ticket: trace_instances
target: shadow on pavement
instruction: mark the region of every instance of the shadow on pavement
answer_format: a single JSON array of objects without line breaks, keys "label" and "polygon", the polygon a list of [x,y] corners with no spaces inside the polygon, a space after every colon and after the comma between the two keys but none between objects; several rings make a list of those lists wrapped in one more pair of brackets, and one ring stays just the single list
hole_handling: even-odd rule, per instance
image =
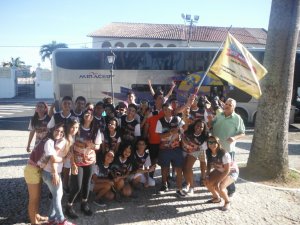
[{"label": "shadow on pavement", "polygon": [[29,123],[31,117],[30,116],[26,116],[24,117],[16,117],[0,118],[0,130],[11,130],[24,131],[28,131],[28,127]]}]

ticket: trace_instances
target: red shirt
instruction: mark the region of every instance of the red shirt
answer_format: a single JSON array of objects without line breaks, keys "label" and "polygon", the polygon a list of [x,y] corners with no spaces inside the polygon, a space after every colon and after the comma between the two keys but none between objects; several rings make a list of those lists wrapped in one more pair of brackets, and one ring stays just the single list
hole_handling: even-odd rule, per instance
[{"label": "red shirt", "polygon": [[158,120],[164,116],[164,115],[163,111],[160,111],[158,115],[156,115],[149,117],[146,121],[146,122],[149,126],[148,131],[148,140],[150,144],[160,144],[160,136],[159,134],[155,132],[157,123]]}]

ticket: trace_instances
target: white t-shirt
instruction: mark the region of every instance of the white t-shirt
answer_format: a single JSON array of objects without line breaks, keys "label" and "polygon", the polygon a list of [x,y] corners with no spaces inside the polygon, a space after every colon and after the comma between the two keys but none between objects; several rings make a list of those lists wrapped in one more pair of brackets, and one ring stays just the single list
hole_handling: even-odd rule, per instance
[{"label": "white t-shirt", "polygon": [[[63,139],[55,144],[53,140],[49,139],[45,144],[44,148],[45,152],[45,156],[55,156],[64,157],[64,149],[66,144],[66,140],[64,139]],[[52,164],[50,160],[49,161],[45,167],[42,169],[44,170],[51,173],[52,171],[53,173]],[[61,173],[63,165],[63,162],[58,162],[60,163],[56,163],[57,168],[57,172],[60,173]]]}]

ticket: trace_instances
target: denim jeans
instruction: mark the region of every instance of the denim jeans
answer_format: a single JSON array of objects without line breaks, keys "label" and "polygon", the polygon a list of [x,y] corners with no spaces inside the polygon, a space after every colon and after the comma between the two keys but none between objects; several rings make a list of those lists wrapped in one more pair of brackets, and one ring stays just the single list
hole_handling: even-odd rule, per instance
[{"label": "denim jeans", "polygon": [[62,208],[61,199],[62,201],[63,191],[62,183],[61,178],[59,183],[56,187],[52,182],[52,177],[51,173],[47,172],[48,171],[43,171],[42,174],[43,181],[46,183],[52,195],[52,200],[50,205],[49,216],[49,221],[56,221],[60,222],[64,220],[66,220],[65,219]]}]

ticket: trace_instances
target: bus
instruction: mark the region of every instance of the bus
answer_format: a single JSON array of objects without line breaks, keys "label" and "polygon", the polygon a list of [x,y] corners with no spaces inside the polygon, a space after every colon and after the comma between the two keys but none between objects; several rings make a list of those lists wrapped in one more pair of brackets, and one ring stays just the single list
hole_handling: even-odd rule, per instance
[{"label": "bus", "polygon": [[[186,48],[176,47],[169,48],[130,48],[84,49],[58,49],[54,51],[52,64],[54,93],[58,100],[65,96],[70,96],[74,98],[78,96],[85,96],[90,102],[96,102],[108,96],[112,96],[112,89],[114,94],[114,102],[125,100],[128,92],[133,91],[139,100],[144,99],[152,99],[148,85],[148,80],[151,80],[154,90],[160,89],[166,93],[171,86],[171,82],[175,81],[177,88],[174,92],[179,100],[184,100],[190,90],[183,93],[179,90],[180,83],[190,74],[199,74],[206,70],[217,51],[217,48],[212,48],[190,47]],[[207,77],[207,79],[200,88],[200,94],[209,96],[214,95],[223,95],[226,97],[231,97],[237,100],[237,106],[236,111],[241,115],[245,122],[253,122],[255,116],[257,105],[257,101],[246,93],[230,85],[225,81],[220,82],[218,78]],[[264,53],[264,49],[251,49],[251,52],[258,61],[262,62]],[[112,65],[108,63],[107,57],[113,53],[115,56],[115,61],[112,70]]]}]

